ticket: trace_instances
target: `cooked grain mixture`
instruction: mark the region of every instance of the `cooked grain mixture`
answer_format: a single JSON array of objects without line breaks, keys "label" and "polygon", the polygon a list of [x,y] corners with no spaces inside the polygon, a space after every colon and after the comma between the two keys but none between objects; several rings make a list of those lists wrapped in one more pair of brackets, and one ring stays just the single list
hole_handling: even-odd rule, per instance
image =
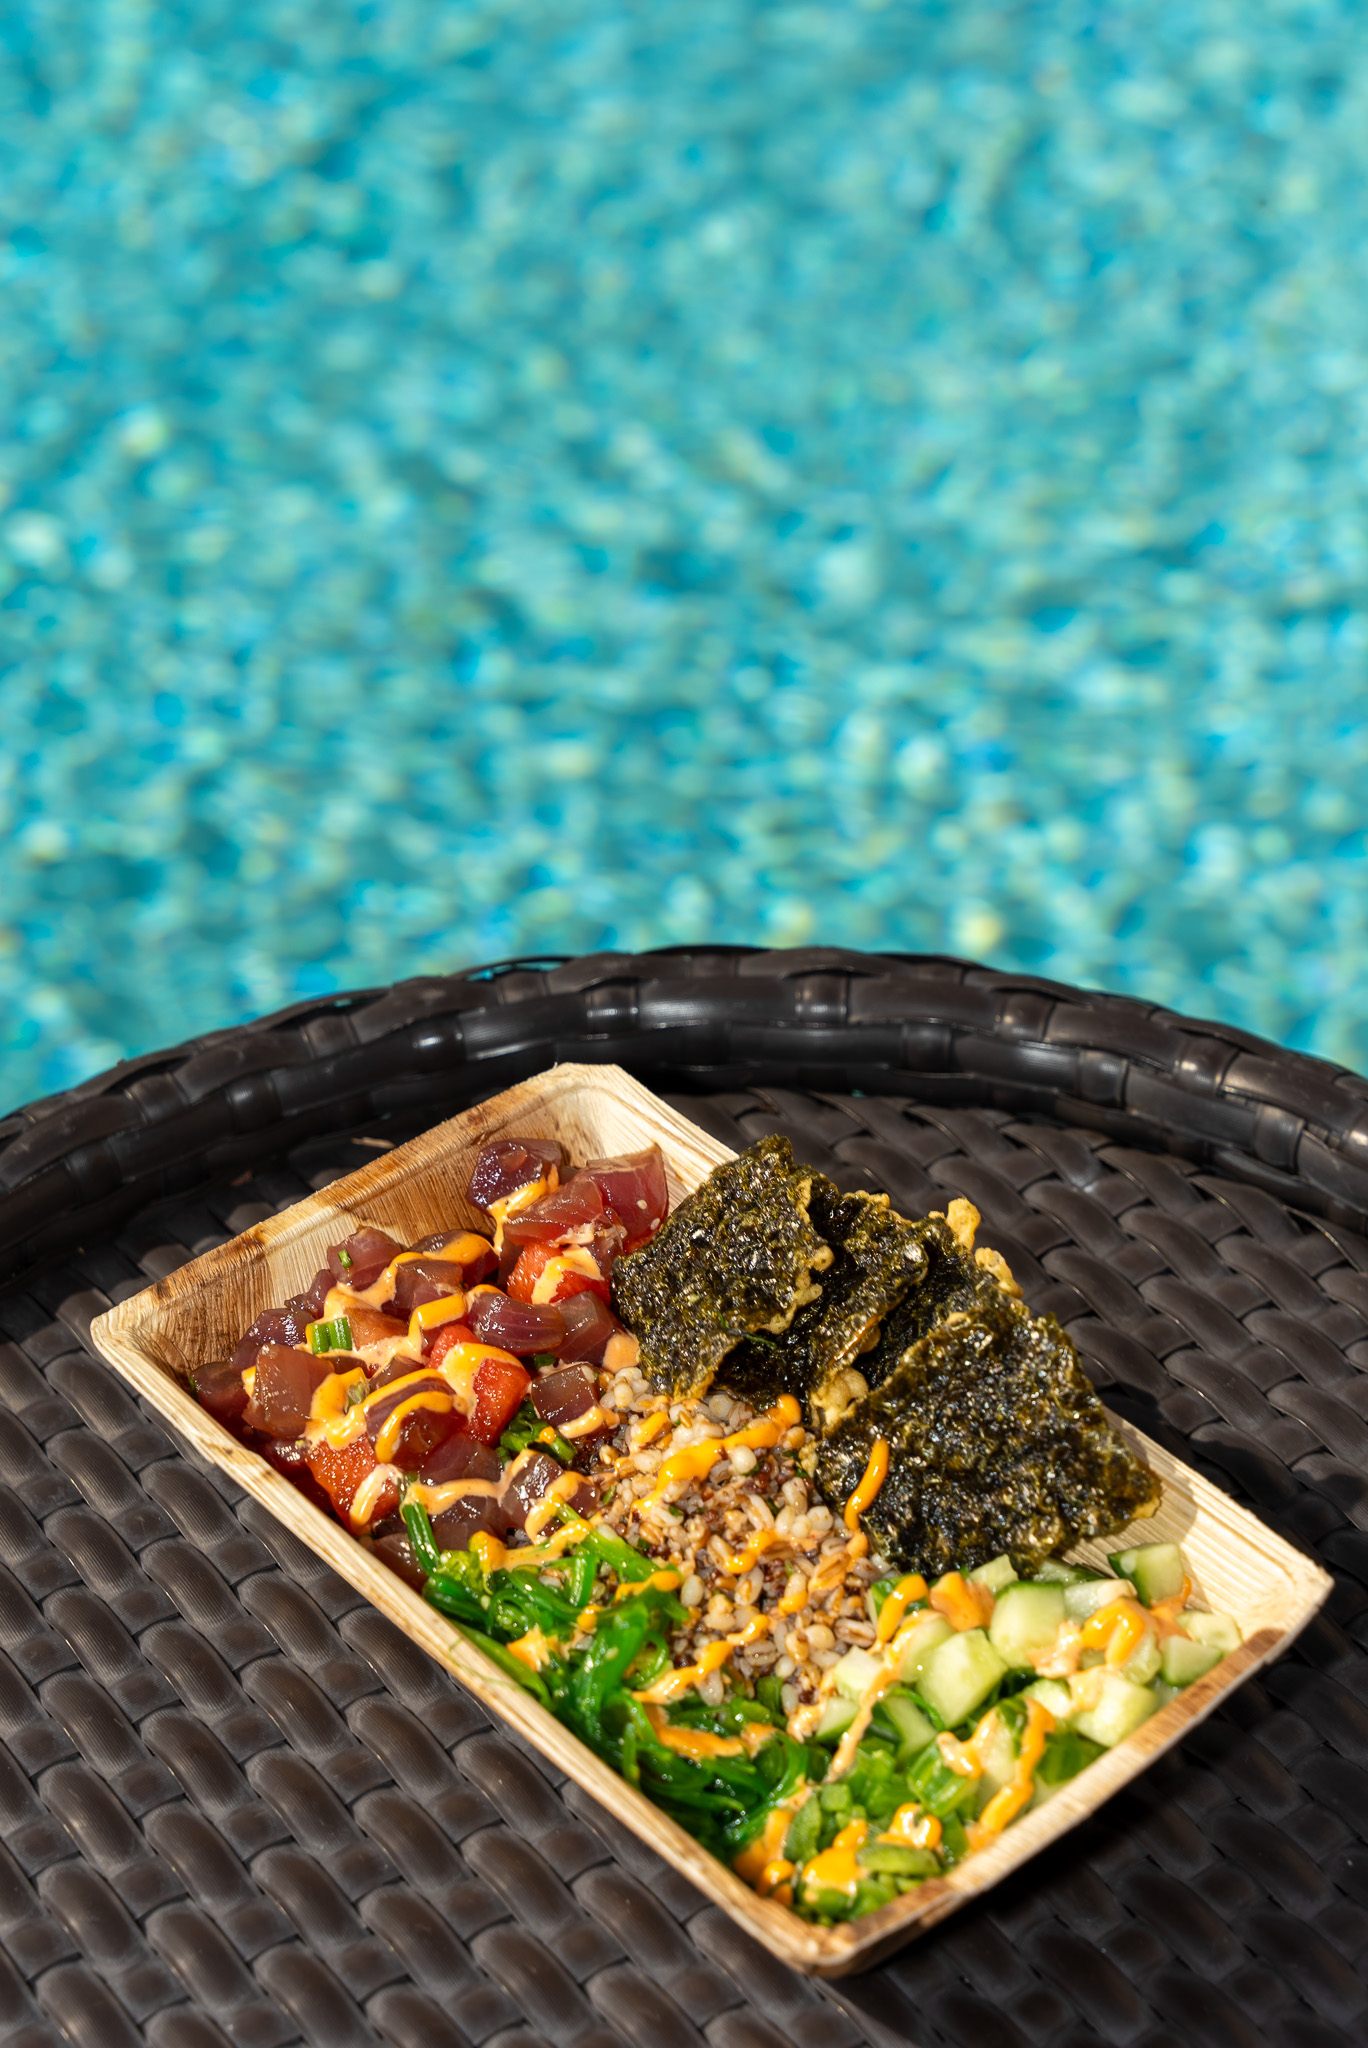
[{"label": "cooked grain mixture", "polygon": [[772,1671],[782,1682],[787,1713],[816,1699],[823,1676],[852,1645],[869,1646],[875,1638],[865,1594],[889,1566],[817,1496],[810,1474],[815,1446],[791,1400],[766,1411],[716,1388],[703,1398],[677,1400],[652,1391],[630,1357],[632,1340],[620,1340],[603,1376],[603,1404],[620,1420],[599,1451],[600,1467],[612,1473],[612,1490],[602,1514],[606,1524],[682,1576],[678,1594],[692,1621],[672,1638],[676,1669],[710,1665],[696,1690],[712,1706],[726,1694],[726,1669],[752,1679]]}]

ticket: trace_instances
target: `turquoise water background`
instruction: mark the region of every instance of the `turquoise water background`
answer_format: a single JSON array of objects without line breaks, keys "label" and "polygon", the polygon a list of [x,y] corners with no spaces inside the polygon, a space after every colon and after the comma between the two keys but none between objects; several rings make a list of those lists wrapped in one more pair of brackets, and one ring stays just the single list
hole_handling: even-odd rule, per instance
[{"label": "turquoise water background", "polygon": [[315,993],[511,954],[721,938],[946,950],[1147,995],[1368,1065],[1368,236],[1368,42],[1358,6],[1221,0],[871,5],[398,0],[15,0],[0,27],[0,1091],[6,1104],[64,1085],[123,1055]]}]

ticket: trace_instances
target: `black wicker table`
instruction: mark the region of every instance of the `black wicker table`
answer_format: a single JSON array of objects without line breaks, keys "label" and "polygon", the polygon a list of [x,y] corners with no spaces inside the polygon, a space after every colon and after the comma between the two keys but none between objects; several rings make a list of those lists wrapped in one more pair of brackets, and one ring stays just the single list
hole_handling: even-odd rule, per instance
[{"label": "black wicker table", "polygon": [[[1342,2047],[1368,2039],[1368,1083],[1216,1025],[944,959],[715,950],[526,963],[316,1003],[121,1068],[0,1123],[0,1671],[0,2039],[19,2048],[289,2048],[536,2048],[847,2048],[909,2041],[930,2048]],[[1229,1490],[1336,1574],[1336,1594],[1293,1651],[1079,1831],[890,1963],[831,1987],[791,1975],[538,1758],[492,1726],[458,1686],[219,1474],[192,1460],[88,1349],[91,1317],[178,1263],[352,1167],[373,1150],[561,1058],[617,1060],[735,1145],[777,1128],[846,1184],[885,1187],[913,1209],[967,1193],[1036,1305],[1064,1319],[1110,1404]]]}]

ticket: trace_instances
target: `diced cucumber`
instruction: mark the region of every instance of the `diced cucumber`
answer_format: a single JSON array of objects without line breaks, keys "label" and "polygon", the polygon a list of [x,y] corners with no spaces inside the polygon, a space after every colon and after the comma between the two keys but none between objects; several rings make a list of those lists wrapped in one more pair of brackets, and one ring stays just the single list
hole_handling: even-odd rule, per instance
[{"label": "diced cucumber", "polygon": [[1223,1656],[1240,1647],[1243,1639],[1237,1623],[1228,1615],[1193,1611],[1184,1613],[1180,1618],[1181,1625],[1188,1637],[1194,1641],[1217,1649]]},{"label": "diced cucumber", "polygon": [[1076,1730],[1107,1748],[1113,1747],[1147,1719],[1156,1709],[1158,1703],[1152,1690],[1147,1686],[1138,1685],[1118,1672],[1107,1670],[1100,1673],[1100,1692],[1095,1707],[1075,1709],[1072,1723]]},{"label": "diced cucumber", "polygon": [[1017,1760],[1017,1745],[1000,1717],[994,1716],[987,1737],[977,1745],[982,1770],[977,1782],[976,1810],[981,1812],[993,1795],[1013,1779]]},{"label": "diced cucumber", "polygon": [[933,1740],[935,1731],[911,1691],[896,1686],[884,1694],[881,1701],[882,1709],[897,1733],[900,1749],[909,1755],[917,1753]]},{"label": "diced cucumber", "polygon": [[1068,1564],[1060,1560],[1051,1558],[1040,1565],[1032,1576],[1036,1582],[1055,1583],[1063,1585],[1080,1584],[1103,1576],[1091,1568]]},{"label": "diced cucumber", "polygon": [[981,1628],[952,1634],[930,1653],[917,1684],[917,1690],[946,1728],[953,1728],[973,1714],[1005,1676],[1007,1667]]},{"label": "diced cucumber", "polygon": [[1221,1660],[1222,1652],[1214,1645],[1199,1642],[1182,1635],[1168,1637],[1163,1646],[1161,1665],[1163,1679],[1169,1684],[1180,1687],[1187,1686],[1203,1676]]},{"label": "diced cucumber", "polygon": [[1163,1707],[1179,1694],[1180,1688],[1166,1682],[1161,1678],[1156,1680],[1152,1688],[1159,1707]]},{"label": "diced cucumber", "polygon": [[827,1741],[839,1737],[854,1720],[857,1712],[856,1700],[837,1692],[824,1702],[816,1730],[816,1740]]},{"label": "diced cucumber", "polygon": [[1159,1674],[1161,1666],[1161,1650],[1157,1636],[1153,1628],[1147,1626],[1138,1645],[1120,1667],[1121,1673],[1136,1684],[1149,1685]]},{"label": "diced cucumber", "polygon": [[925,1877],[936,1873],[940,1866],[937,1858],[932,1851],[894,1843],[881,1843],[877,1839],[858,1850],[858,1861],[861,1869],[876,1874],[885,1874],[905,1878]]},{"label": "diced cucumber", "polygon": [[991,1643],[1010,1668],[1032,1669],[1032,1653],[1045,1650],[1052,1645],[1065,1618],[1066,1589],[1061,1585],[1017,1582],[1007,1586],[997,1597],[988,1632]]},{"label": "diced cucumber", "polygon": [[1024,1699],[1036,1698],[1051,1714],[1058,1723],[1069,1719],[1073,1709],[1072,1697],[1067,1683],[1057,1679],[1039,1679],[1026,1687],[1022,1695]]},{"label": "diced cucumber", "polygon": [[817,1853],[824,1817],[820,1796],[814,1791],[797,1810],[785,1834],[782,1853],[799,1865]]},{"label": "diced cucumber", "polygon": [[866,1650],[857,1646],[848,1650],[833,1668],[832,1676],[837,1691],[849,1699],[859,1701],[884,1669],[882,1661]]},{"label": "diced cucumber", "polygon": [[1091,1615],[1114,1600],[1133,1593],[1134,1589],[1130,1582],[1122,1579],[1107,1577],[1075,1583],[1064,1587],[1065,1610],[1068,1618],[1080,1622],[1087,1620]]},{"label": "diced cucumber", "polygon": [[1183,1553],[1176,1543],[1159,1543],[1135,1547],[1109,1556],[1109,1562],[1118,1577],[1131,1580],[1140,1599],[1148,1606],[1180,1594],[1187,1574]]},{"label": "diced cucumber", "polygon": [[969,1581],[981,1585],[996,1594],[1015,1581],[1017,1574],[1009,1558],[1004,1553],[971,1570],[967,1575]]},{"label": "diced cucumber", "polygon": [[940,1614],[928,1611],[917,1616],[903,1640],[899,1668],[899,1677],[903,1682],[915,1684],[919,1679],[930,1655],[954,1633],[951,1626]]},{"label": "diced cucumber", "polygon": [[927,1746],[914,1761],[907,1772],[907,1784],[912,1797],[928,1812],[945,1821],[949,1815],[974,1803],[975,1779],[953,1771],[942,1759],[938,1748],[934,1743]]}]

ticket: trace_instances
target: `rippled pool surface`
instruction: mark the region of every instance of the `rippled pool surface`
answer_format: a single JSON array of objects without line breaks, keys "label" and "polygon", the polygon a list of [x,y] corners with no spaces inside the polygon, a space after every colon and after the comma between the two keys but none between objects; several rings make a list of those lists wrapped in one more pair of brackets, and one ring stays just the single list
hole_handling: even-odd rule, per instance
[{"label": "rippled pool surface", "polygon": [[313,993],[513,953],[721,938],[943,949],[1145,994],[1368,1065],[1368,236],[1368,42],[1357,6],[1161,0],[1159,5],[775,5],[673,0],[630,11],[604,0],[205,0],[186,6],[15,0],[0,31],[0,1005],[5,1103],[61,1086],[122,1055]]}]

